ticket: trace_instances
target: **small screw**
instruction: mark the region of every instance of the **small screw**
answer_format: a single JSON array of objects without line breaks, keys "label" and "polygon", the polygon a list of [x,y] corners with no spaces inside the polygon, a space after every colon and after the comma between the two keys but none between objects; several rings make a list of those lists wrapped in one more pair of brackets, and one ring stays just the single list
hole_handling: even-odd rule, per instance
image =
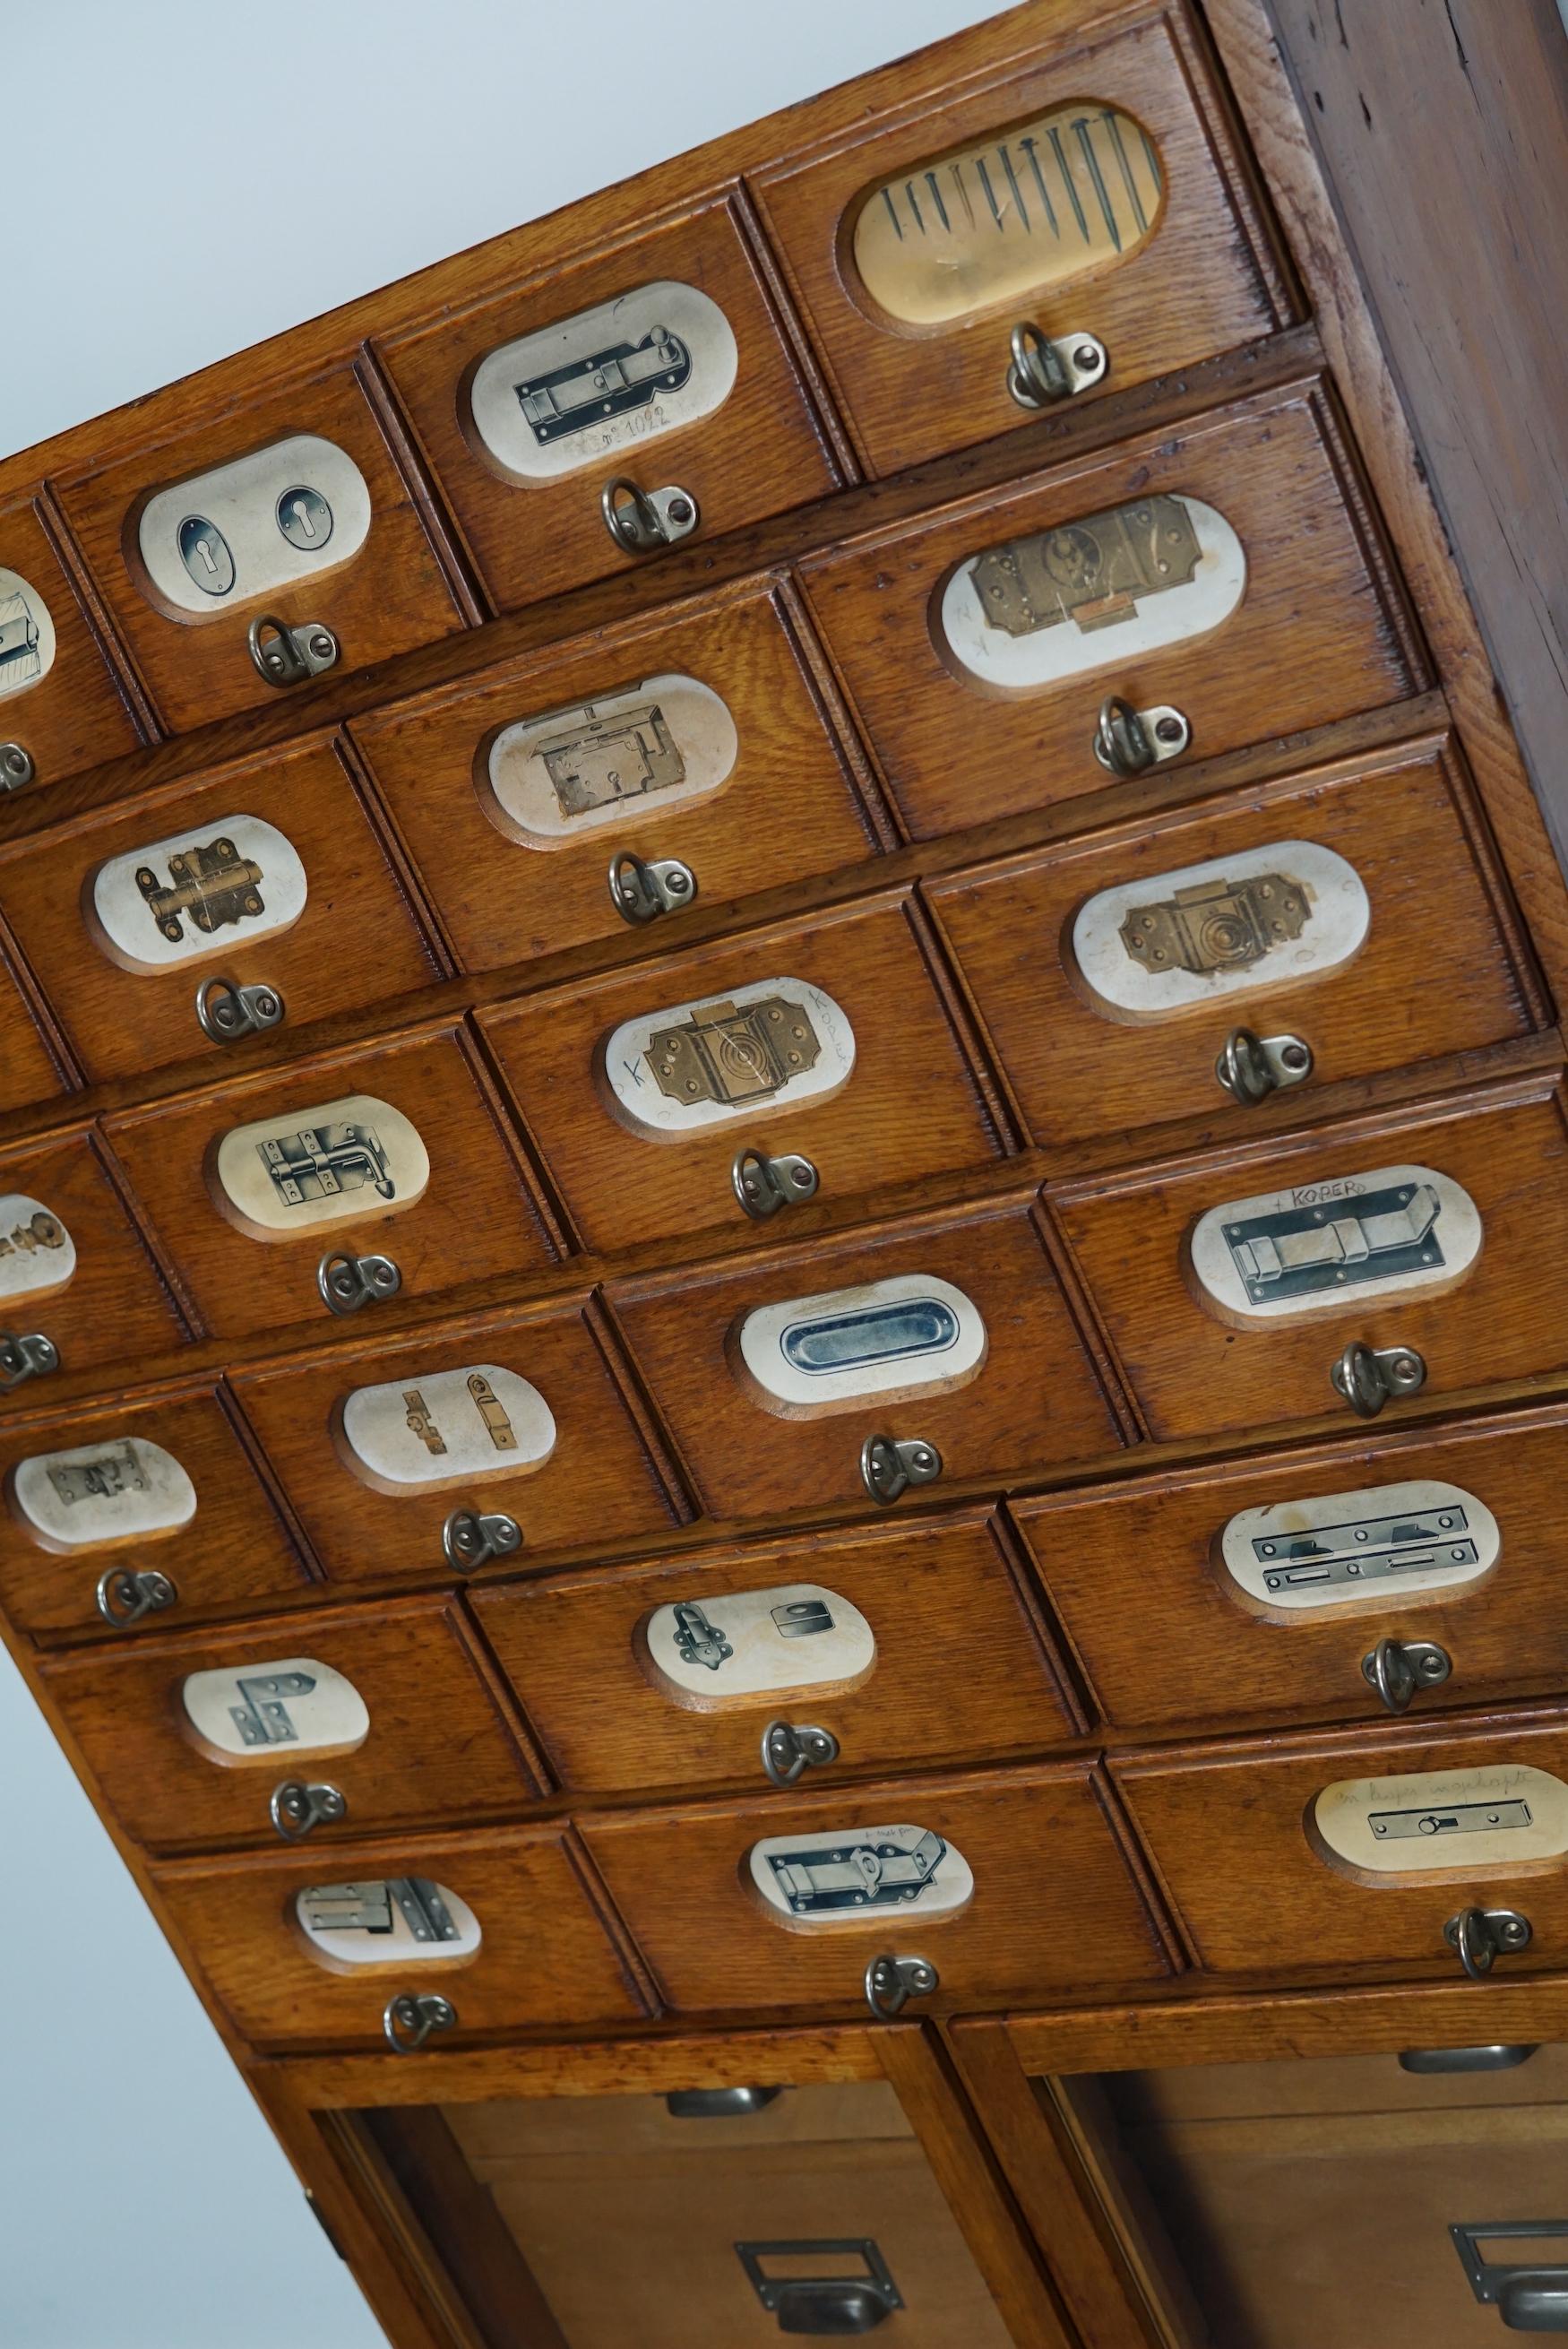
[{"label": "small screw", "polygon": [[1166,717],[1158,720],[1155,729],[1156,737],[1163,743],[1181,742],[1185,730],[1181,720],[1173,717]]},{"label": "small screw", "polygon": [[1305,1047],[1300,1044],[1290,1044],[1282,1049],[1281,1057],[1282,1062],[1289,1070],[1294,1071],[1305,1069],[1309,1063],[1309,1055]]},{"label": "small screw", "polygon": [[684,497],[676,497],[669,502],[667,510],[669,521],[684,525],[693,519],[694,510],[690,501]]},{"label": "small screw", "polygon": [[1083,372],[1097,372],[1102,363],[1100,354],[1091,347],[1086,346],[1078,348],[1074,354],[1074,363]]}]

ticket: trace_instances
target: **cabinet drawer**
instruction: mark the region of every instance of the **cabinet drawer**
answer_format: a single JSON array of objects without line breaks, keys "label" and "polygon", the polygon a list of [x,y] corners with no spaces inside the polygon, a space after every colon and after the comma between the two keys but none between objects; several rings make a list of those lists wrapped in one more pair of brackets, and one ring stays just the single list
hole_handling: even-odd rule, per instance
[{"label": "cabinet drawer", "polygon": [[0,939],[0,1030],[5,1035],[5,1050],[0,1061],[0,1111],[20,1108],[64,1094],[70,1088],[19,987]]},{"label": "cabinet drawer", "polygon": [[819,1174],[823,1197],[837,1199],[993,1159],[1001,1148],[934,973],[921,916],[906,893],[888,893],[862,904],[748,933],[727,943],[526,999],[480,1016],[502,1071],[590,1248],[607,1253],[743,1220],[731,1173],[740,1149],[804,1155]]},{"label": "cabinet drawer", "polygon": [[1568,1159],[1559,1092],[1543,1079],[1476,1093],[1403,1117],[1364,1121],[1258,1149],[1062,1187],[1053,1205],[1151,1433],[1159,1439],[1322,1415],[1338,1408],[1329,1372],[1347,1343],[1419,1351],[1429,1393],[1471,1388],[1560,1366],[1568,1357]]},{"label": "cabinet drawer", "polygon": [[0,740],[23,753],[22,761],[6,760],[4,773],[8,789],[20,775],[43,786],[86,768],[104,763],[137,747],[141,739],[120,687],[33,502],[26,502],[0,512]]},{"label": "cabinet drawer", "polygon": [[802,566],[811,602],[909,828],[923,838],[1107,787],[1093,745],[1102,702],[1117,695],[1139,710],[1174,706],[1189,722],[1191,755],[1202,758],[1397,700],[1425,681],[1322,387],[1308,381],[1238,404],[861,541]]},{"label": "cabinet drawer", "polygon": [[83,833],[78,826],[0,863],[0,904],[91,1079],[105,1080],[224,1049],[210,1041],[194,1014],[197,988],[211,979],[276,989],[293,1026],[413,989],[434,976],[434,965],[374,827],[333,749],[316,744],[169,801],[166,795]]},{"label": "cabinet drawer", "polygon": [[1034,1222],[1030,1203],[1016,1199],[959,1217],[930,1217],[889,1228],[876,1238],[775,1250],[764,1266],[687,1270],[611,1288],[611,1302],[714,1516],[748,1516],[825,1503],[872,1506],[861,1473],[861,1445],[877,1433],[935,1446],[947,1477],[1010,1476],[1115,1449],[1119,1433]]},{"label": "cabinet drawer", "polygon": [[[192,1637],[140,1639],[131,1651],[63,1661],[46,1668],[48,1691],[121,1825],[139,1843],[166,1850],[241,1843],[275,1844],[269,1802],[288,1782],[330,1782],[346,1802],[345,1820],[312,1828],[311,1854],[331,1855],[346,1835],[515,1814],[535,1792],[519,1749],[485,1682],[455,1601],[433,1599],[380,1603],[373,1611],[330,1610]],[[327,1868],[358,1865],[347,1856],[326,1857]]]},{"label": "cabinet drawer", "polygon": [[1559,1560],[1568,1539],[1568,1415],[1559,1409],[1445,1434],[1377,1439],[1133,1485],[1049,1496],[1009,1505],[1107,1719],[1123,1732],[1307,1717],[1383,1720],[1381,1702],[1362,1665],[1381,1640],[1436,1642],[1452,1664],[1448,1681],[1418,1691],[1417,1711],[1557,1691],[1568,1677],[1568,1630],[1554,1596]]},{"label": "cabinet drawer", "polygon": [[[0,1475],[6,1506],[0,1515],[0,1599],[15,1627],[39,1636],[108,1628],[94,1596],[101,1583],[117,1628],[163,1630],[191,1614],[300,1595],[311,1579],[287,1537],[227,1411],[211,1391],[173,1395],[134,1405],[106,1404],[90,1413],[0,1431]],[[122,1577],[161,1577],[163,1589],[136,1593]],[[138,1597],[156,1601],[135,1613]]]},{"label": "cabinet drawer", "polygon": [[1233,1031],[1299,1039],[1310,1048],[1313,1083],[1351,1079],[1497,1042],[1530,1030],[1532,1010],[1499,917],[1489,873],[1478,864],[1470,810],[1451,746],[1429,742],[1299,777],[937,882],[930,894],[1037,1142],[1046,1147],[1098,1134],[1142,1133],[1160,1121],[1222,1111],[1239,1123],[1248,1112],[1217,1084],[1216,1062]]},{"label": "cabinet drawer", "polygon": [[108,1121],[115,1148],[210,1333],[232,1337],[325,1315],[317,1273],[327,1254],[385,1254],[397,1264],[404,1294],[418,1299],[460,1283],[542,1265],[553,1259],[518,1154],[460,1029],[450,1028],[300,1065]]},{"label": "cabinet drawer", "polygon": [[[238,2031],[257,2046],[381,2047],[388,2002],[406,1993],[441,1995],[457,2010],[457,2026],[432,2043],[438,2049],[472,2035],[548,2031],[640,2019],[646,2013],[585,1891],[576,1859],[559,1833],[542,1830],[484,1831],[462,1837],[422,1837],[217,1863],[177,1862],[154,1871],[155,1888],[195,1965]],[[416,1940],[397,1895],[417,1909],[428,1889],[439,1899],[450,1942]],[[325,1927],[326,1949],[309,1939],[298,1910],[302,1894],[313,1917],[358,1908],[370,1924]],[[358,1901],[312,1902],[309,1894],[335,1889]]]},{"label": "cabinet drawer", "polygon": [[1518,1969],[1561,1966],[1568,1926],[1568,1727],[1553,1720],[1525,1726],[1501,1722],[1491,1730],[1409,1732],[1377,1739],[1288,1740],[1191,1758],[1144,1757],[1113,1764],[1113,1774],[1205,1969],[1217,1972],[1273,1972],[1303,1979],[1339,1971],[1458,1971],[1459,1960],[1444,1938],[1446,1922],[1468,1908],[1518,1909],[1534,1928],[1529,1949],[1502,1960],[1502,1979]]},{"label": "cabinet drawer", "polygon": [[636,564],[611,535],[601,510],[601,494],[616,477],[632,476],[645,492],[677,487],[697,512],[696,535],[712,537],[826,493],[838,481],[757,264],[727,202],[722,202],[519,286],[388,343],[385,360],[497,605],[510,610]]},{"label": "cabinet drawer", "polygon": [[1037,1751],[1074,1733],[1053,1658],[994,1520],[978,1511],[878,1533],[733,1550],[620,1574],[599,1569],[566,1579],[487,1588],[472,1600],[482,1630],[565,1788],[624,1793],[761,1781],[761,1732],[776,1717],[820,1724],[839,1742],[838,1766],[810,1771],[813,1790],[847,1772]]},{"label": "cabinet drawer", "polygon": [[454,1510],[510,1515],[521,1532],[521,1557],[593,1541],[625,1540],[665,1530],[673,1520],[673,1505],[611,1370],[593,1311],[580,1300],[545,1310],[502,1316],[353,1348],[293,1370],[242,1374],[233,1381],[241,1402],[321,1560],[335,1581],[380,1581],[403,1573],[430,1578],[443,1572],[443,1528]]},{"label": "cabinet drawer", "polygon": [[682,860],[704,899],[738,898],[855,862],[868,852],[869,833],[781,592],[763,582],[649,626],[634,626],[492,671],[480,684],[418,700],[355,725],[355,736],[396,816],[465,968],[483,970],[626,931],[606,884],[609,866],[622,857]]},{"label": "cabinet drawer", "polygon": [[337,640],[337,668],[356,670],[455,631],[462,622],[409,488],[397,469],[375,411],[346,366],[60,486],[61,501],[97,583],[133,650],[164,719],[176,732],[275,699],[278,688],[253,660],[246,641],[253,621],[271,614],[291,627],[320,623]]},{"label": "cabinet drawer", "polygon": [[897,109],[862,117],[831,153],[786,164],[759,181],[760,200],[861,442],[883,474],[1026,423],[1039,412],[1011,393],[1009,335],[1024,320],[1050,338],[1098,337],[1109,360],[1086,388],[1122,388],[1252,340],[1287,320],[1283,291],[1186,8],[1156,6],[1137,13],[1113,34],[1085,45],[1081,35],[1026,51],[981,89],[901,85]]},{"label": "cabinet drawer", "polygon": [[[72,1372],[165,1351],[186,1335],[163,1281],[134,1228],[90,1132],[79,1129],[0,1155],[0,1334],[41,1335],[52,1345],[61,1371]],[[8,1379],[0,1392],[13,1411],[46,1404],[47,1389],[31,1381],[13,1386]]]},{"label": "cabinet drawer", "polygon": [[1097,1770],[1067,1763],[1023,1772],[822,1791],[772,1801],[587,1822],[583,1838],[673,2011],[862,2010],[867,1963],[881,1952],[923,1956],[940,1972],[939,2006],[1022,2002],[1057,1992],[1163,1976],[1170,1967],[1105,1809]]}]

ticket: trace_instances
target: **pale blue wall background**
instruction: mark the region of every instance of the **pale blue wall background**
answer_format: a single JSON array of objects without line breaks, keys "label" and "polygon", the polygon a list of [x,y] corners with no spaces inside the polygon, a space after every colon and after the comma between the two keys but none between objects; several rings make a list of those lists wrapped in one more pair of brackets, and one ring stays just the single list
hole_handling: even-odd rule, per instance
[{"label": "pale blue wall background", "polygon": [[[981,0],[10,0],[0,18],[0,454],[11,452],[468,244],[994,12]],[[293,2178],[9,1663],[0,1657],[0,1758],[8,1928],[0,1942],[0,2343],[4,2349],[371,2349],[383,2339],[304,2205]]]}]

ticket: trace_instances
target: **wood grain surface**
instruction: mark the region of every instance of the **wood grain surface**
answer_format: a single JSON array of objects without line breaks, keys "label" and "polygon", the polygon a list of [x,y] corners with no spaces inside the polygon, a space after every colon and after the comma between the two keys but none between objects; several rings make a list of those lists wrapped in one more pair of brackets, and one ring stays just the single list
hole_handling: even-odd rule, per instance
[{"label": "wood grain surface", "polygon": [[[0,1155],[0,1193],[32,1199],[66,1227],[76,1250],[76,1269],[67,1286],[35,1297],[21,1296],[6,1300],[5,1327],[48,1335],[56,1346],[62,1372],[116,1364],[177,1348],[186,1331],[167,1287],[132,1224],[95,1134],[79,1127],[44,1144],[31,1144]],[[48,1405],[48,1385],[35,1381],[10,1391],[0,1403],[0,1415]]]}]

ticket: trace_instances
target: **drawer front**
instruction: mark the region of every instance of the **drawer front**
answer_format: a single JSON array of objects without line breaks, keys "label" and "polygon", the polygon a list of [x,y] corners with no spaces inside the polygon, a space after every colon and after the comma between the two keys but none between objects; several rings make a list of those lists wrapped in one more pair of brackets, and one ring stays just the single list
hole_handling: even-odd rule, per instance
[{"label": "drawer front", "polygon": [[[236,2029],[256,2046],[383,2047],[385,2009],[400,1994],[438,1994],[457,2009],[457,2026],[431,2043],[438,2050],[472,2034],[560,2030],[640,2019],[646,2012],[588,1899],[575,1858],[559,1835],[542,1831],[482,1832],[467,1837],[406,1837],[391,1842],[211,1864],[176,1863],[154,1871],[154,1884],[176,1930]],[[388,1913],[382,1886],[412,1882],[438,1887],[451,1928],[451,1955],[411,1939],[394,1895],[391,1931],[335,1928],[326,1951],[308,1939],[299,1918],[300,1895],[351,1884],[365,1895],[364,1912],[374,1919]]]},{"label": "drawer front", "polygon": [[[1426,1362],[1426,1392],[1457,1391],[1556,1368],[1568,1359],[1568,1160],[1559,1094],[1545,1088],[1478,1094],[1409,1122],[1369,1121],[1226,1160],[1063,1188],[1053,1206],[1151,1433],[1161,1438],[1253,1427],[1339,1410],[1329,1370],[1352,1340],[1375,1350],[1416,1349]],[[1240,1301],[1250,1284],[1262,1309]]]},{"label": "drawer front", "polygon": [[541,1266],[553,1260],[518,1155],[461,1030],[452,1029],[293,1069],[109,1121],[115,1149],[210,1333],[231,1337],[325,1317],[317,1271],[327,1253],[383,1254],[397,1264],[404,1294],[416,1299],[461,1283]]},{"label": "drawer front", "polygon": [[1022,1476],[1047,1465],[1115,1450],[1119,1429],[1088,1359],[1026,1203],[1015,1200],[985,1212],[891,1227],[873,1241],[791,1248],[759,1268],[692,1270],[610,1290],[612,1305],[713,1516],[743,1517],[824,1504],[873,1506],[861,1473],[862,1445],[878,1433],[935,1446],[948,1478]]},{"label": "drawer front", "polygon": [[1025,405],[1009,390],[1011,331],[1024,320],[1050,338],[1097,337],[1109,359],[1085,388],[1123,388],[1261,336],[1287,316],[1266,243],[1243,194],[1244,177],[1184,8],[1150,8],[1109,38],[1026,52],[1000,81],[963,96],[935,85],[918,101],[906,86],[895,119],[873,116],[831,154],[782,167],[760,180],[759,197],[857,435],[877,471],[885,473],[1027,423],[1048,400]]},{"label": "drawer front", "polygon": [[0,1110],[16,1109],[66,1093],[67,1084],[17,984],[3,945],[0,941],[0,1018],[5,1040],[5,1052],[0,1062]]},{"label": "drawer front", "polygon": [[[1493,1043],[1529,1030],[1532,1015],[1491,894],[1491,875],[1478,864],[1464,791],[1450,746],[1429,743],[1348,764],[1048,852],[1011,859],[933,885],[930,895],[1037,1143],[1046,1147],[1100,1134],[1141,1133],[1161,1121],[1219,1111],[1239,1124],[1251,1112],[1217,1083],[1216,1061],[1236,1029],[1306,1043],[1315,1083],[1356,1078]],[[1444,985],[1443,970],[1465,972],[1463,986]]]},{"label": "drawer front", "polygon": [[744,1220],[731,1176],[740,1149],[804,1155],[817,1171],[824,1198],[838,1199],[994,1159],[1000,1144],[941,992],[919,916],[907,895],[889,894],[866,904],[750,933],[730,943],[507,1006],[480,1017],[503,1073],[590,1249],[606,1253]]},{"label": "drawer front", "polygon": [[1501,1723],[1491,1732],[1405,1733],[1394,1738],[1244,1749],[1200,1760],[1143,1759],[1113,1765],[1113,1773],[1205,1970],[1316,1977],[1326,1971],[1458,1972],[1459,1961],[1443,1931],[1449,1920],[1469,1908],[1517,1909],[1534,1929],[1528,1949],[1501,1960],[1499,1980],[1525,1968],[1560,1967],[1568,1940],[1568,1874],[1559,1855],[1568,1841],[1568,1728],[1557,1723],[1523,1728]]},{"label": "drawer front", "polygon": [[601,494],[616,477],[630,476],[647,492],[674,486],[696,508],[696,536],[712,537],[827,493],[838,481],[757,264],[728,204],[720,202],[660,229],[390,342],[384,358],[496,604],[508,610],[635,565],[644,557],[621,551],[601,513]]},{"label": "drawer front", "polygon": [[725,901],[829,871],[863,857],[871,837],[784,597],[766,583],[713,601],[684,616],[565,647],[547,659],[511,663],[481,683],[355,724],[355,736],[396,816],[466,970],[488,969],[593,939],[627,936],[605,876],[621,857],[684,862],[702,898]]},{"label": "drawer front", "polygon": [[582,1543],[628,1540],[666,1530],[676,1509],[631,1414],[590,1310],[576,1302],[549,1311],[493,1319],[359,1347],[308,1366],[236,1378],[241,1404],[331,1578],[349,1582],[445,1573],[442,1532],[454,1510],[508,1515],[521,1531],[521,1559]]},{"label": "drawer front", "polygon": [[141,738],[119,685],[34,505],[28,502],[0,512],[0,741],[21,750],[23,761],[5,761],[7,785],[30,766],[32,783],[46,785],[85,768],[105,763],[136,748]]},{"label": "drawer front", "polygon": [[[109,1630],[95,1595],[102,1582],[116,1627],[144,1635],[165,1631],[191,1615],[304,1594],[311,1579],[288,1538],[228,1412],[211,1392],[168,1398],[0,1431],[0,1477],[6,1505],[0,1516],[0,1598],[13,1624],[36,1636]],[[137,1597],[122,1577],[160,1577],[165,1589],[139,1595],[154,1601],[135,1613]]]},{"label": "drawer front", "polygon": [[166,797],[84,833],[79,829],[0,864],[0,903],[91,1079],[100,1081],[226,1049],[211,1041],[194,1013],[196,991],[211,980],[276,989],[293,1026],[415,989],[436,974],[431,957],[372,823],[334,750],[318,744],[170,801]]},{"label": "drawer front", "polygon": [[190,1638],[143,1638],[129,1651],[63,1661],[46,1669],[48,1691],[121,1825],[138,1842],[162,1850],[277,1841],[269,1805],[280,1785],[327,1782],[344,1797],[345,1816],[307,1829],[328,1870],[357,1867],[352,1847],[330,1857],[346,1835],[516,1814],[535,1792],[517,1744],[484,1681],[456,1603],[437,1599],[381,1603],[371,1612],[325,1611]]},{"label": "drawer front", "polygon": [[376,414],[351,369],[343,367],[61,487],[62,503],[97,583],[134,652],[165,722],[177,732],[277,698],[279,688],[258,668],[246,642],[253,621],[271,614],[291,627],[320,623],[337,641],[337,670],[357,669],[453,633],[462,623],[409,487],[398,471]]},{"label": "drawer front", "polygon": [[1385,1438],[1134,1485],[1009,1505],[1107,1720],[1121,1732],[1311,1718],[1384,1720],[1383,1704],[1362,1666],[1381,1640],[1436,1643],[1452,1667],[1447,1682],[1418,1689],[1417,1712],[1556,1691],[1568,1676],[1568,1634],[1553,1590],[1568,1527],[1568,1419],[1557,1411],[1439,1436]]},{"label": "drawer front", "polygon": [[1384,564],[1322,390],[1309,382],[1257,398],[881,535],[803,565],[810,598],[904,818],[915,836],[930,836],[1107,787],[1093,745],[1102,702],[1117,695],[1139,710],[1174,706],[1191,726],[1191,756],[1203,758],[1396,700],[1423,682],[1397,616]]},{"label": "drawer front", "polygon": [[[0,1332],[46,1337],[67,1373],[165,1352],[186,1335],[165,1285],[122,1206],[92,1134],[79,1130],[68,1136],[36,1143],[0,1158]],[[47,1389],[32,1380],[4,1392],[12,1411],[46,1404]]]},{"label": "drawer front", "polygon": [[626,1793],[762,1782],[759,1740],[771,1719],[825,1727],[839,1745],[837,1766],[810,1768],[813,1791],[848,1772],[1037,1751],[1073,1734],[1054,1659],[994,1520],[978,1512],[880,1533],[760,1547],[616,1575],[599,1569],[566,1580],[488,1588],[472,1600],[481,1628],[565,1788]]},{"label": "drawer front", "polygon": [[[1024,2002],[1062,1991],[1164,1976],[1169,1965],[1106,1815],[1094,1769],[1065,1764],[1016,1774],[820,1791],[771,1802],[586,1823],[583,1839],[674,2012],[863,2011],[862,1976],[878,1953],[923,1956],[938,1970],[940,2007]],[[759,1876],[803,1905],[789,1914],[758,1889]]]}]

